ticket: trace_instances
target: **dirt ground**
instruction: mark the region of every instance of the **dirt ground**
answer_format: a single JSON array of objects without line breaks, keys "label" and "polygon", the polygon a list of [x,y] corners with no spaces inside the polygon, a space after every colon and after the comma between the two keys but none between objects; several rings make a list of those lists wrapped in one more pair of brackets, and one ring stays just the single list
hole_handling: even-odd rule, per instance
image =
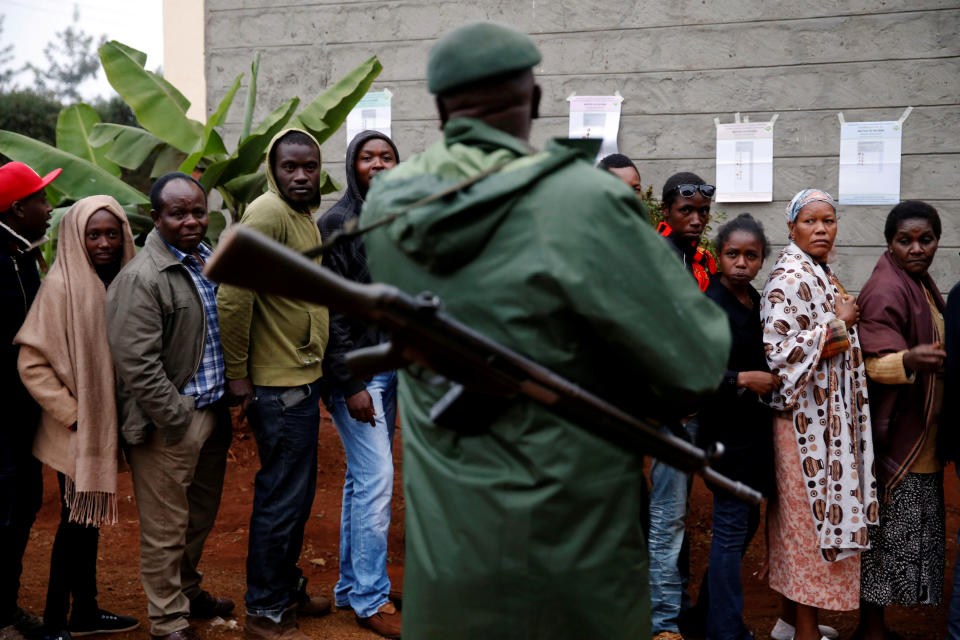
[{"label": "dirt ground", "polygon": [[[247,538],[254,474],[259,466],[252,438],[244,428],[238,429],[230,452],[223,499],[215,528],[208,541],[202,563],[205,588],[215,594],[233,598],[242,612]],[[137,516],[129,474],[121,474],[119,489],[119,523],[102,529],[98,562],[99,605],[115,612],[140,617],[143,626],[136,631],[116,636],[117,640],[142,640],[147,637],[146,604],[139,579]],[[342,446],[329,418],[324,418],[320,431],[320,457],[317,494],[307,529],[301,563],[311,593],[330,595],[337,578],[339,525],[342,480],[345,468]],[[46,468],[44,504],[32,533],[25,558],[20,605],[33,612],[42,613],[51,546],[58,521],[59,509],[55,475]],[[762,532],[753,542],[744,562],[745,620],[758,639],[767,638],[779,612],[779,598],[760,577],[765,550]],[[710,493],[699,479],[695,482],[688,525],[691,535],[692,591],[696,591],[709,552],[712,501]],[[944,606],[933,608],[892,609],[888,615],[890,626],[908,639],[925,640],[944,637],[946,610]],[[394,583],[402,582],[404,503],[400,484],[403,430],[399,427],[395,444],[396,476],[389,546],[389,570]],[[337,611],[321,619],[303,619],[301,627],[309,636],[334,640],[377,639],[377,634],[358,628],[351,611]],[[960,498],[953,466],[945,470],[947,506],[947,566],[945,574],[944,601],[948,600],[957,548],[956,533],[960,524]],[[242,615],[223,624],[198,623],[204,640],[240,640],[242,636]],[[826,613],[820,622],[839,628],[842,638],[850,638],[856,626],[856,613]]]}]

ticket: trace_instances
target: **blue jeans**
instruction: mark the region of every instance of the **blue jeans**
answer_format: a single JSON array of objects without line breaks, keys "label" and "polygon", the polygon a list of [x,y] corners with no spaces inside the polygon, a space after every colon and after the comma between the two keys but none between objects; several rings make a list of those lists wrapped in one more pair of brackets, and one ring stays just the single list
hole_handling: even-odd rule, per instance
[{"label": "blue jeans", "polygon": [[[690,475],[656,460],[652,461],[650,473],[651,481],[650,506],[650,529],[648,545],[651,604],[651,626],[654,635],[663,631],[679,632],[678,619],[681,609],[689,606],[689,598],[686,592],[688,578],[687,571],[680,566],[680,557],[685,535],[685,522],[690,482]],[[688,433],[693,433],[697,427],[694,421],[687,424]],[[661,427],[661,433],[671,433],[667,427]]]},{"label": "blue jeans", "polygon": [[255,387],[256,399],[249,414],[249,422],[257,444],[261,467],[256,475],[253,511],[251,516],[247,565],[247,590],[245,597],[247,615],[266,616],[278,623],[284,610],[295,601],[302,574],[297,565],[303,543],[304,529],[309,517],[316,490],[319,419],[319,381],[296,387]]},{"label": "blue jeans", "polygon": [[374,405],[376,426],[357,421],[350,417],[343,394],[339,391],[332,392],[331,413],[345,450],[347,465],[343,491],[340,540],[340,576],[334,592],[337,607],[350,606],[360,618],[373,616],[388,600],[390,581],[386,573],[387,542],[394,475],[392,445],[396,422],[397,404],[396,400],[397,376],[394,371],[375,376],[366,386]]},{"label": "blue jeans", "polygon": [[741,563],[743,555],[759,524],[759,508],[718,491],[714,493],[713,528],[707,577],[709,597],[706,627],[708,640],[737,640],[752,639],[752,635],[742,620],[743,598],[741,575]]},{"label": "blue jeans", "polygon": [[[955,566],[953,581],[953,589],[950,602],[947,622],[948,638],[951,640],[960,640],[960,570]],[[955,467],[959,478],[960,476],[960,460],[955,461]],[[960,552],[958,552],[958,563],[960,563]],[[958,541],[960,541],[960,533],[958,533]]]}]

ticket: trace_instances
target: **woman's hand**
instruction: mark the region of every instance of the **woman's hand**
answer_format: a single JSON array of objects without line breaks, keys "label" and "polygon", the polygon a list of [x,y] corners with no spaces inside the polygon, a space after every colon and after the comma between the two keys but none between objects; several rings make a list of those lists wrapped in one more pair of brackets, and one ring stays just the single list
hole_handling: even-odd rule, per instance
[{"label": "woman's hand", "polygon": [[855,301],[854,297],[850,295],[846,295],[837,301],[836,306],[836,314],[839,319],[843,321],[848,329],[852,328],[860,320],[860,313],[859,308]]},{"label": "woman's hand", "polygon": [[765,395],[770,393],[781,385],[781,381],[778,376],[768,372],[760,371],[744,371],[737,374],[737,386],[742,387],[761,395]]},{"label": "woman's hand", "polygon": [[947,354],[941,347],[941,343],[937,342],[932,344],[923,344],[915,346],[904,354],[903,359],[904,366],[911,372],[921,372],[926,373],[939,371]]}]

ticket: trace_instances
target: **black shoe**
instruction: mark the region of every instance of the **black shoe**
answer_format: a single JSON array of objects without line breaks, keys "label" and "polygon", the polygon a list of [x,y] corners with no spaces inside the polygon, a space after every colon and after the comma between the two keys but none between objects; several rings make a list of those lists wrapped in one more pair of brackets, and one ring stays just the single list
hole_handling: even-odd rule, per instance
[{"label": "black shoe", "polygon": [[72,640],[71,635],[69,631],[65,629],[53,632],[45,632],[43,636],[43,640]]},{"label": "black shoe", "polygon": [[[98,609],[91,615],[87,615],[72,618],[69,627],[69,634],[75,636],[83,636],[96,634],[119,633],[133,630],[139,627],[138,619],[127,616],[117,615],[102,609]],[[69,636],[61,640],[71,640]]]},{"label": "black shoe", "polygon": [[17,606],[12,622],[14,627],[25,637],[29,639],[40,639],[44,634],[43,620],[40,617],[30,613]]},{"label": "black shoe", "polygon": [[190,600],[190,608],[189,617],[201,619],[210,619],[218,616],[222,617],[230,614],[233,610],[235,606],[234,601],[228,598],[212,596],[208,591],[202,591],[199,595]]}]

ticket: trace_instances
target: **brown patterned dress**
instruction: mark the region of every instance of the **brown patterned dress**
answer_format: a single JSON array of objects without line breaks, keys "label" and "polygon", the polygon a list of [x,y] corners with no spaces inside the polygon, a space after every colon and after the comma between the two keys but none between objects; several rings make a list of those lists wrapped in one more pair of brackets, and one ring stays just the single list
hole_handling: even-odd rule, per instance
[{"label": "brown patterned dress", "polygon": [[849,610],[859,606],[859,551],[869,547],[867,525],[877,523],[879,507],[874,469],[865,373],[856,328],[848,330],[835,314],[835,302],[843,295],[835,276],[792,243],[782,251],[764,289],[761,310],[766,355],[771,371],[780,376],[782,385],[773,397],[773,407],[779,411],[774,436],[777,494],[768,507],[768,546],[771,587],[795,602],[824,609]]}]

